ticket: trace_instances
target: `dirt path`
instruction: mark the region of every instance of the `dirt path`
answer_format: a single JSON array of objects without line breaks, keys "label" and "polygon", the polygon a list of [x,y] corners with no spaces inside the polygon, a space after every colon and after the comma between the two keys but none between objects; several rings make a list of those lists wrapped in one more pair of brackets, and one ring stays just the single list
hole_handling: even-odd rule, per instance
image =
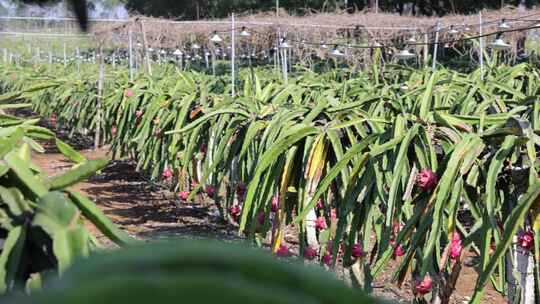
[{"label": "dirt path", "polygon": [[[236,228],[227,225],[220,220],[211,204],[188,204],[182,203],[170,192],[145,180],[140,174],[136,173],[134,165],[124,161],[114,161],[99,174],[77,185],[73,189],[86,195],[98,205],[111,220],[131,235],[141,240],[159,239],[173,236],[178,237],[203,237],[225,239],[236,239]],[[33,162],[39,166],[50,176],[59,174],[70,168],[72,164],[62,155],[47,145],[47,153],[33,155]],[[89,159],[94,159],[106,156],[107,148],[97,150],[86,150],[80,151]],[[110,244],[100,235],[98,239],[106,244]]]}]

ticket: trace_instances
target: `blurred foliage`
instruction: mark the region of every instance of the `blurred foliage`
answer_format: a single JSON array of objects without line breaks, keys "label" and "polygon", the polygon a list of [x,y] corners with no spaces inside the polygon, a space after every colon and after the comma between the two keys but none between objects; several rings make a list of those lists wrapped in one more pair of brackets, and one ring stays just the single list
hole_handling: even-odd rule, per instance
[{"label": "blurred foliage", "polygon": [[362,304],[389,303],[369,297],[359,290],[349,288],[330,274],[314,267],[307,267],[289,260],[288,263],[274,259],[267,253],[243,245],[204,241],[187,240],[179,242],[153,243],[98,255],[83,261],[66,272],[58,282],[51,282],[43,292],[38,292],[28,297],[10,298],[1,303],[35,303],[48,304],[76,303],[80,304],[91,303],[172,303],[180,301],[186,303],[292,303],[355,303]]}]

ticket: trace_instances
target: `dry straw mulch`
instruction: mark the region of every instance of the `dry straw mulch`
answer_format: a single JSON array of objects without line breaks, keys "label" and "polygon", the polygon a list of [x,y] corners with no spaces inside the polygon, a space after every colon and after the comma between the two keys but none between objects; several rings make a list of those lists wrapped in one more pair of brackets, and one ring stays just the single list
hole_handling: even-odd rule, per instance
[{"label": "dry straw mulch", "polygon": [[[390,45],[394,41],[415,36],[418,41],[434,41],[435,24],[440,21],[443,29],[440,39],[451,39],[447,31],[452,24],[461,31],[466,27],[470,28],[468,35],[478,34],[478,15],[449,15],[441,18],[405,16],[388,13],[357,13],[337,12],[312,14],[300,17],[282,14],[278,18],[274,14],[264,13],[239,17],[235,28],[237,35],[243,26],[253,35],[248,39],[239,39],[239,43],[249,43],[259,50],[274,47],[278,36],[285,36],[296,45],[301,41],[319,43],[323,41],[328,44],[337,43],[363,43],[376,41]],[[100,41],[113,41],[119,45],[127,46],[128,30],[132,31],[135,42],[142,42],[142,28],[144,29],[149,47],[171,49],[197,42],[203,46],[210,45],[209,39],[215,30],[222,37],[225,45],[231,45],[231,19],[191,21],[176,21],[138,16],[127,21],[99,23],[93,24],[93,32]],[[483,22],[490,22],[483,27],[483,33],[497,32],[498,22],[505,17],[513,27],[526,27],[536,24],[536,20],[540,20],[540,9],[530,10],[523,10],[515,8],[507,8],[500,10],[482,12]],[[514,44],[522,36],[523,32],[505,33],[505,39]],[[141,20],[144,24],[141,29]]]}]

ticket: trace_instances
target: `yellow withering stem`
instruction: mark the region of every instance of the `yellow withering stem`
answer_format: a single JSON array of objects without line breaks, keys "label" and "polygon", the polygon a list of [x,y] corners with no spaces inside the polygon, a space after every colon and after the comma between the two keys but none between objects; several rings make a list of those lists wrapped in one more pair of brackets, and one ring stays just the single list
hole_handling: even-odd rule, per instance
[{"label": "yellow withering stem", "polygon": [[[327,152],[327,147],[324,134],[320,134],[316,139],[310,154],[307,167],[305,171],[306,187],[305,195],[302,208],[308,207],[306,205],[310,202],[320,181],[322,173],[325,167]],[[318,245],[315,226],[316,214],[314,210],[310,210],[305,219],[304,218],[307,239],[309,245],[316,248]]]},{"label": "yellow withering stem", "polygon": [[284,212],[285,196],[287,192],[288,187],[290,183],[291,175],[294,164],[294,158],[296,151],[296,147],[290,151],[285,165],[281,179],[279,195],[278,194],[279,204],[279,208],[276,213],[275,224],[272,233],[272,251],[275,253],[279,248],[281,244],[283,238],[284,226]]}]

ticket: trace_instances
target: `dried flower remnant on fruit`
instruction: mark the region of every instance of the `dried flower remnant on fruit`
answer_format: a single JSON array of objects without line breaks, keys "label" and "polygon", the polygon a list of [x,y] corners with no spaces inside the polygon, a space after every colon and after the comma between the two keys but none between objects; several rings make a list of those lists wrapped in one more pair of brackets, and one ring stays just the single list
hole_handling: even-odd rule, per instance
[{"label": "dried flower remnant on fruit", "polygon": [[245,183],[241,182],[239,182],[236,187],[236,193],[239,197],[243,197],[245,194],[247,188],[246,187]]},{"label": "dried flower remnant on fruit", "polygon": [[159,139],[163,137],[163,133],[161,128],[157,128],[154,133],[154,136]]},{"label": "dried flower remnant on fruit", "polygon": [[398,222],[394,222],[393,226],[392,227],[392,232],[395,236],[396,235],[400,232],[403,227],[403,225]]},{"label": "dried flower remnant on fruit", "polygon": [[418,173],[417,180],[417,185],[422,191],[426,192],[432,190],[437,186],[438,180],[436,173],[428,169],[425,169]]},{"label": "dried flower remnant on fruit", "polygon": [[116,126],[112,126],[111,130],[111,134],[114,138],[115,136],[116,138],[117,132],[118,131]]},{"label": "dried flower remnant on fruit", "polygon": [[324,208],[324,204],[322,200],[320,198],[317,202],[316,206],[316,210],[323,210]]},{"label": "dried flower remnant on fruit", "polygon": [[138,120],[139,119],[143,116],[144,112],[142,110],[138,110],[135,112],[135,116]]},{"label": "dried flower remnant on fruit", "polygon": [[394,253],[393,251],[394,257],[400,257],[404,255],[405,253],[405,251],[402,245],[396,243],[395,239],[392,238],[390,241],[390,244],[393,249],[394,247]]},{"label": "dried flower remnant on fruit", "polygon": [[332,209],[330,212],[330,217],[332,221],[336,221],[337,219],[337,213],[336,209]]},{"label": "dried flower remnant on fruit", "polygon": [[54,114],[52,114],[49,119],[50,124],[54,127],[56,126],[57,122],[57,116]]}]

